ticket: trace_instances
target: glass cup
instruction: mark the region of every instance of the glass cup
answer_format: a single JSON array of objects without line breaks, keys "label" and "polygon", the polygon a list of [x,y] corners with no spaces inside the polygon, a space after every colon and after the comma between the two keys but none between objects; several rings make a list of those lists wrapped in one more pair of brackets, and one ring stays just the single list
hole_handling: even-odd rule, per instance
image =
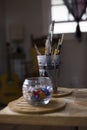
[{"label": "glass cup", "polygon": [[51,56],[42,55],[38,55],[40,56],[37,56],[38,65],[39,69],[39,75],[43,77],[47,76],[46,77],[48,76],[47,67],[49,66],[50,68],[51,62]]},{"label": "glass cup", "polygon": [[45,105],[49,103],[50,102],[53,90],[52,83],[49,77],[31,77],[33,78],[28,78],[24,80],[23,86],[22,89],[23,95],[26,101],[31,104],[36,106],[39,105]]},{"label": "glass cup", "polygon": [[47,55],[49,56],[43,55],[38,55],[37,58],[39,71],[39,75],[43,77],[46,76],[50,78],[53,84],[53,92],[56,93],[58,92],[58,74],[59,60],[59,55],[51,56],[53,55]]}]

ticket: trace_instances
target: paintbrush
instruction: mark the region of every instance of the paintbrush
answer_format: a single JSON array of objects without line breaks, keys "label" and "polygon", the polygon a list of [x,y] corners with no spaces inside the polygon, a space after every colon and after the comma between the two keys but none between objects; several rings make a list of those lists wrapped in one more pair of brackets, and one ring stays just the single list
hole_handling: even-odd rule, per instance
[{"label": "paintbrush", "polygon": [[57,46],[57,47],[54,51],[54,55],[56,55],[60,54],[61,47],[64,39],[64,34],[62,34],[61,39],[59,39]]},{"label": "paintbrush", "polygon": [[38,55],[42,55],[41,54],[36,44],[34,46],[36,51]]}]

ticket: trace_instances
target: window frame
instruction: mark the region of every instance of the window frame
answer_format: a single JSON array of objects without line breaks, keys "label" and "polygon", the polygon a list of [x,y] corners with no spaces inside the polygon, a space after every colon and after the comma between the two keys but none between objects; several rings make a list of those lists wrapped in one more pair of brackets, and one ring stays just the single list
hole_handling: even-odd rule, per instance
[{"label": "window frame", "polygon": [[[60,4],[52,4],[52,0],[51,1],[51,20],[53,21],[54,20],[55,21],[55,25],[58,24],[63,24],[64,22],[64,24],[68,23],[66,24],[71,23],[73,24],[74,23],[78,24],[77,23],[74,18],[73,20],[68,17],[71,15],[71,14],[67,8],[68,12],[67,10],[68,14],[67,12],[67,20],[58,20],[52,19],[52,8],[56,6],[56,7],[59,6],[64,6],[65,5],[64,2]],[[82,22],[84,24],[83,22],[87,22],[87,6],[86,8],[86,12],[84,13],[85,17],[85,19],[81,19],[80,23],[79,21],[80,27],[80,28],[83,28],[81,26]],[[74,33],[75,31],[75,30],[70,32],[68,31],[61,32],[60,30],[60,32],[56,32],[55,30],[55,26],[54,29],[54,33]],[[86,30],[83,30],[81,29],[82,33],[83,32],[87,32],[87,28]]]}]

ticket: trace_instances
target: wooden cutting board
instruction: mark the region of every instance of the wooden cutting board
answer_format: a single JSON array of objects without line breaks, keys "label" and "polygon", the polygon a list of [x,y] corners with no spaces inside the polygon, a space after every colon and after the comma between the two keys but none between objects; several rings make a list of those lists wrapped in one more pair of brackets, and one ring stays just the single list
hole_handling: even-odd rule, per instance
[{"label": "wooden cutting board", "polygon": [[49,101],[51,102],[46,105],[40,106],[34,106],[27,103],[23,97],[20,97],[20,98],[9,103],[8,106],[12,111],[22,113],[29,114],[27,113],[31,114],[29,113],[34,114],[46,113],[53,112],[63,109],[66,105],[65,101],[63,100],[58,99],[60,100],[51,99],[53,100]]},{"label": "wooden cutting board", "polygon": [[73,90],[67,88],[59,87],[58,88],[58,92],[57,93],[53,93],[53,95],[51,96],[56,97],[60,97],[67,96],[71,94],[72,94]]}]

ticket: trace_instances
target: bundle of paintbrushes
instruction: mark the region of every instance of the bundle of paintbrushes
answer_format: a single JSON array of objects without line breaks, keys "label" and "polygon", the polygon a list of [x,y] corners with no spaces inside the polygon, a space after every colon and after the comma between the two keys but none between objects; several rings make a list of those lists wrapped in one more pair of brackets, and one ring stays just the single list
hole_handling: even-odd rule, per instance
[{"label": "bundle of paintbrushes", "polygon": [[57,46],[56,44],[55,49],[52,44],[53,34],[53,32],[54,20],[51,25],[50,33],[49,33],[45,43],[45,51],[44,55],[41,55],[40,51],[39,53],[39,50],[35,44],[35,47],[36,51],[38,55],[37,54],[37,59],[38,63],[39,71],[40,76],[47,76],[51,78],[52,82],[54,87],[53,86],[54,90],[54,94],[55,93],[57,92],[58,82],[58,73],[59,61],[59,57],[61,49],[62,43],[63,43],[64,35],[65,34],[62,34],[58,41]]}]

